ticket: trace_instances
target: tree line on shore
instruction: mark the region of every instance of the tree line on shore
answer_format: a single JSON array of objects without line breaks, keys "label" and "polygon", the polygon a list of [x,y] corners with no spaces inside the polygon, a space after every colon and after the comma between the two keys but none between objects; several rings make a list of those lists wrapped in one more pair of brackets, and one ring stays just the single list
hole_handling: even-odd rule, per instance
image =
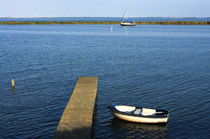
[{"label": "tree line on shore", "polygon": [[[118,21],[0,21],[0,25],[26,25],[47,24],[120,24],[120,22]],[[141,24],[148,25],[146,24],[153,25],[210,25],[210,21],[137,21],[134,23],[141,25]]]}]

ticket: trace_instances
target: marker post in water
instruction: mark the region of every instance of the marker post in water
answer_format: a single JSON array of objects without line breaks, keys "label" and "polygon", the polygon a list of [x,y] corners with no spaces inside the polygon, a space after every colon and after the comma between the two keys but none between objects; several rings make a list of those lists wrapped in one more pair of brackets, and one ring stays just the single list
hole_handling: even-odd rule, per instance
[{"label": "marker post in water", "polygon": [[15,87],[15,82],[13,78],[11,81],[12,89],[16,88]]}]

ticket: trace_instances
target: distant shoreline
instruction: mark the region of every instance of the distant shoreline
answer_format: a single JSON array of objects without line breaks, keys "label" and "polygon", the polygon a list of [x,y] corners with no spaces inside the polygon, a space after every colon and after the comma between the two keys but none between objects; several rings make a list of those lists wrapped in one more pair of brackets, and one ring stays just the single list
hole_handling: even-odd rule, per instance
[{"label": "distant shoreline", "polygon": [[[59,17],[48,17],[42,16],[44,17],[0,17],[0,19],[32,19],[37,18],[35,19],[48,18],[122,18],[122,16],[112,16],[114,17],[104,16],[99,17],[97,16],[91,16],[93,17],[89,16],[80,16],[82,17],[78,16],[70,17],[68,16],[64,17],[66,16],[62,17],[63,16]],[[144,16],[140,17],[136,16],[129,16],[129,18],[210,18],[210,16],[199,16],[201,17],[197,16],[186,16],[182,17],[170,16],[172,17],[168,16]]]},{"label": "distant shoreline", "polygon": [[[0,21],[0,25],[46,25],[63,24],[120,24],[120,22],[118,21]],[[135,23],[138,25],[210,25],[210,21],[136,21]]]}]

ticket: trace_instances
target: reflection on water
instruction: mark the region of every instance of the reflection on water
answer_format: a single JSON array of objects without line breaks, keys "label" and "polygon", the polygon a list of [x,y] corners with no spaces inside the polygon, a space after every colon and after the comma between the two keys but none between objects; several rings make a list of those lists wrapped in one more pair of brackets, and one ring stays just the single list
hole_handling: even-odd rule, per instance
[{"label": "reflection on water", "polygon": [[123,137],[125,137],[125,134],[127,138],[144,138],[145,136],[149,138],[159,138],[166,139],[167,137],[167,124],[148,124],[134,123],[121,120],[117,119],[118,118],[113,118],[110,122],[110,126],[112,127],[114,134],[117,133],[119,134],[114,136]]},{"label": "reflection on water", "polygon": [[12,87],[11,91],[12,89],[12,93],[15,93],[15,88]]}]

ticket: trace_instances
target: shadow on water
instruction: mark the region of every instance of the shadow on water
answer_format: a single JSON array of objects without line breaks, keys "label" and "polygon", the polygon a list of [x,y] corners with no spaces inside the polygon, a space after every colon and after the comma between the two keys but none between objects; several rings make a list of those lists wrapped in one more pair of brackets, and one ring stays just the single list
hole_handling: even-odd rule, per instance
[{"label": "shadow on water", "polygon": [[56,133],[55,133],[53,138],[56,139],[87,139],[91,137],[90,130],[91,132],[91,128],[89,127],[84,127],[80,128],[77,128],[70,131],[65,130],[61,131],[56,131]]},{"label": "shadow on water", "polygon": [[121,120],[117,119],[118,118],[113,118],[110,122],[112,127],[113,133],[114,134],[118,133],[118,135],[113,135],[115,136],[121,137],[121,135],[122,135],[127,138],[158,138],[167,139],[167,124],[148,124],[134,123]]}]

